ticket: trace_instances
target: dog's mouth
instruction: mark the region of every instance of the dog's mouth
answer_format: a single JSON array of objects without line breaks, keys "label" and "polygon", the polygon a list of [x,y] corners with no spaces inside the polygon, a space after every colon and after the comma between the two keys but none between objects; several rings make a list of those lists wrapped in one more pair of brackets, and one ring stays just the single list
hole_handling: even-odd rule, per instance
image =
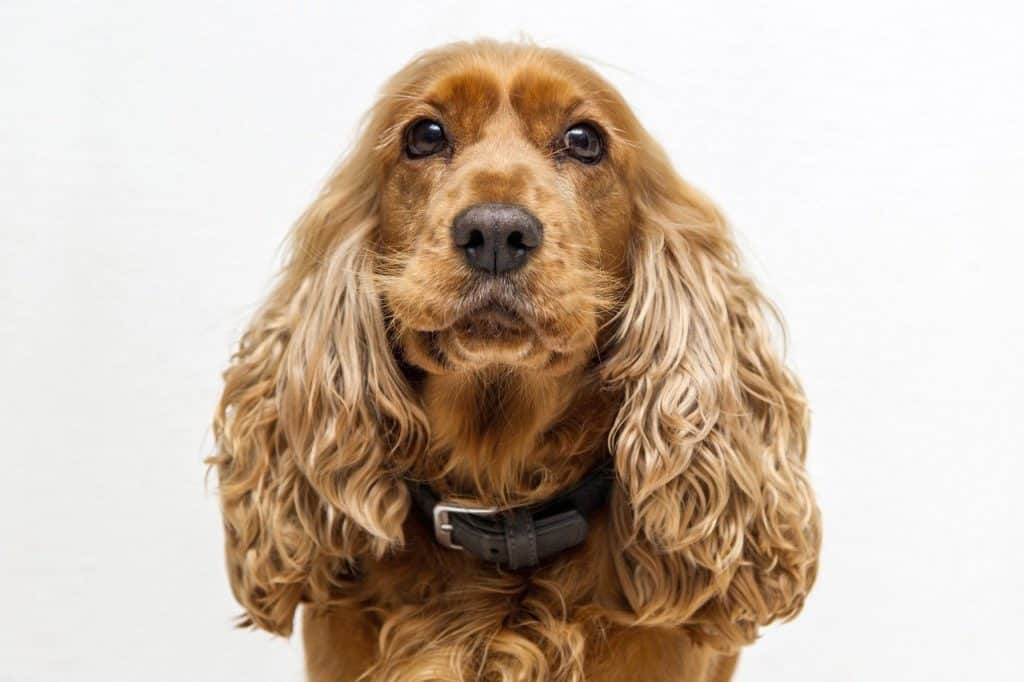
[{"label": "dog's mouth", "polygon": [[577,356],[586,345],[587,333],[575,333],[562,318],[555,318],[529,288],[509,278],[496,278],[490,281],[476,282],[452,297],[452,305],[432,320],[405,321],[406,329],[404,344],[407,358],[424,369],[440,373],[465,369],[477,369],[493,366],[509,366],[548,370]]},{"label": "dog's mouth", "polygon": [[520,338],[527,334],[531,331],[530,326],[519,311],[499,301],[490,301],[461,316],[452,326],[453,331],[461,337],[480,340],[507,341]]},{"label": "dog's mouth", "polygon": [[528,303],[510,303],[499,298],[487,298],[473,307],[463,305],[452,322],[433,330],[421,330],[409,329],[403,344],[407,360],[428,372],[441,374],[468,370],[473,371],[498,366],[524,368],[558,374],[571,368],[582,347],[572,339],[544,333],[543,319],[532,314]]},{"label": "dog's mouth", "polygon": [[460,300],[454,319],[448,326],[429,335],[428,342],[435,358],[449,364],[472,367],[481,367],[494,364],[517,365],[539,361],[535,356],[546,353],[534,320],[527,306],[516,297],[492,290],[484,292],[477,292]]},{"label": "dog's mouth", "polygon": [[450,314],[448,331],[460,340],[471,341],[477,348],[487,344],[502,346],[523,342],[529,337],[536,337],[539,331],[531,308],[529,296],[518,283],[502,279],[474,283],[458,300]]}]

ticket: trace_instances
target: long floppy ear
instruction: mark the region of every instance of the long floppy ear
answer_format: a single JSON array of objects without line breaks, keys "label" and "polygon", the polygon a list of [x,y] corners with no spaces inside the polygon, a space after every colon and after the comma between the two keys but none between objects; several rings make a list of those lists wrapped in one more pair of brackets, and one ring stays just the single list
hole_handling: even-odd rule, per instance
[{"label": "long floppy ear", "polygon": [[655,142],[646,143],[636,209],[640,228],[632,252],[632,288],[617,321],[614,349],[606,366],[607,377],[625,396],[612,433],[612,448],[622,489],[613,514],[614,531],[625,549],[616,556],[616,569],[636,624],[686,626],[696,638],[726,648],[752,641],[760,625],[797,614],[815,578],[820,541],[819,516],[804,469],[808,413],[801,389],[773,349],[765,317],[768,305],[751,280],[739,270],[735,249],[721,216],[708,201],[680,180]]},{"label": "long floppy ear", "polygon": [[333,586],[362,553],[381,554],[402,540],[401,526],[408,507],[408,494],[397,478],[425,441],[425,421],[390,352],[380,301],[373,284],[373,245],[378,179],[372,144],[366,141],[332,179],[293,231],[290,259],[277,286],[249,328],[225,376],[225,387],[214,425],[218,453],[210,460],[218,472],[229,575],[234,594],[248,613],[242,624],[256,625],[279,634],[290,634],[295,609],[300,600],[324,603]]}]

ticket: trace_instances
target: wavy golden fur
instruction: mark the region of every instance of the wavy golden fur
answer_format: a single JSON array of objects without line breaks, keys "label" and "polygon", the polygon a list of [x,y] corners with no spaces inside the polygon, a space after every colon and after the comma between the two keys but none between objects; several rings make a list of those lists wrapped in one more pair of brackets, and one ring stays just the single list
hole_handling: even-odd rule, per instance
[{"label": "wavy golden fur", "polygon": [[[815,577],[820,538],[818,513],[804,469],[808,413],[800,387],[772,347],[765,299],[739,266],[736,250],[720,212],[676,174],[664,153],[639,124],[620,95],[593,71],[560,53],[530,46],[485,41],[447,46],[420,56],[389,81],[369,117],[363,137],[295,227],[285,271],[249,328],[228,370],[214,429],[230,582],[250,624],[287,636],[301,602],[309,673],[312,680],[727,680],[739,647],[754,640],[759,626],[798,614]],[[437,545],[423,521],[411,509],[405,478],[427,481],[445,498],[477,505],[519,505],[543,499],[568,486],[610,453],[617,476],[611,501],[594,519],[586,543],[532,570],[506,571]],[[544,241],[523,268],[499,277],[482,277],[466,266],[448,234],[455,214],[479,201],[524,205],[543,223]],[[403,152],[409,125],[426,117],[443,122],[450,147],[434,157],[409,159]],[[601,131],[606,152],[600,163],[584,164],[566,156],[561,133],[580,120]],[[496,303],[514,310],[515,325],[496,335],[472,320]]]}]

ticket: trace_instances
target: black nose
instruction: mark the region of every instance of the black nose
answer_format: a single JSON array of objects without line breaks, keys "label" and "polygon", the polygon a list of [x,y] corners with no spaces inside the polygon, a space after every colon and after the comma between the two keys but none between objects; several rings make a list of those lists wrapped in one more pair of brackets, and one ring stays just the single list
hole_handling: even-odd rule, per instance
[{"label": "black nose", "polygon": [[541,244],[543,231],[541,223],[532,213],[517,205],[497,203],[475,204],[463,211],[454,219],[452,227],[452,237],[455,244],[463,253],[468,264],[474,268],[496,274],[512,271],[524,265],[532,251]]}]

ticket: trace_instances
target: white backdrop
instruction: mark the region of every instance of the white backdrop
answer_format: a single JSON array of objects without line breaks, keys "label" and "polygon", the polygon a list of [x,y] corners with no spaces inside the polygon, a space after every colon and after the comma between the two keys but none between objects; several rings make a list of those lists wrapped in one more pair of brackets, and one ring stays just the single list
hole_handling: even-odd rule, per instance
[{"label": "white backdrop", "polygon": [[1022,397],[1021,251],[1024,246],[1024,56],[1020,9],[987,2],[953,3],[809,2],[460,2],[258,3],[248,2],[21,2],[0,5],[0,589],[0,680],[296,680],[301,676],[301,644],[230,628],[236,613],[222,569],[221,532],[215,497],[204,490],[203,458],[212,447],[208,425],[229,351],[277,268],[281,239],[347,145],[381,81],[418,51],[454,39],[521,35],[595,59],[669,151],[683,174],[714,197],[731,218],[751,268],[789,320],[792,358],[815,408],[810,468],[825,516],[825,543],[819,582],[799,620],[770,628],[742,658],[738,680],[1018,680],[1024,582],[1020,500]]}]

